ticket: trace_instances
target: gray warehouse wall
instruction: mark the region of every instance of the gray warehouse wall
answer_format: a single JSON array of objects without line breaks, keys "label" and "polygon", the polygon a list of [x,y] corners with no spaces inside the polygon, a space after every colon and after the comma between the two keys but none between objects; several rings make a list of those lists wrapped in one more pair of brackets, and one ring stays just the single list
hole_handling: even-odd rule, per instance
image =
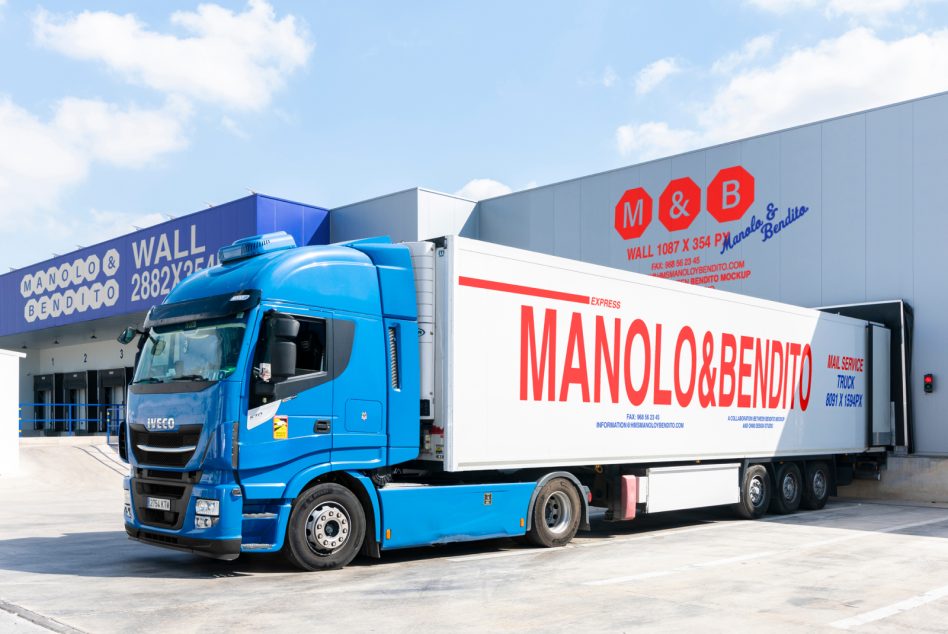
[{"label": "gray warehouse wall", "polygon": [[[915,310],[913,389],[916,452],[948,455],[948,386],[924,395],[920,377],[929,371],[944,382],[948,343],[941,324],[948,322],[948,286],[945,282],[948,176],[948,93],[929,97],[482,201],[466,234],[484,240],[703,285],[804,306],[818,306],[904,298]],[[718,222],[708,210],[708,194],[720,169],[741,165],[754,179],[754,200],[738,220]],[[638,238],[623,239],[616,227],[616,210],[625,192],[643,187],[652,200],[652,220]],[[700,211],[686,194],[666,209],[693,222],[687,229],[669,231],[659,219],[660,197],[673,180],[689,177],[700,189]],[[619,205],[619,224],[626,230],[644,225],[624,212],[636,210]],[[740,235],[748,235],[731,249],[724,249],[723,234]],[[682,190],[675,184],[669,188],[669,200]],[[748,201],[746,182],[737,188]],[[684,253],[682,240],[692,247]],[[660,252],[678,247],[675,253]]]},{"label": "gray warehouse wall", "polygon": [[406,190],[333,209],[330,215],[330,238],[333,243],[374,236],[388,235],[394,242],[415,241],[460,233],[468,223],[475,206],[475,202],[447,194],[419,188]]}]

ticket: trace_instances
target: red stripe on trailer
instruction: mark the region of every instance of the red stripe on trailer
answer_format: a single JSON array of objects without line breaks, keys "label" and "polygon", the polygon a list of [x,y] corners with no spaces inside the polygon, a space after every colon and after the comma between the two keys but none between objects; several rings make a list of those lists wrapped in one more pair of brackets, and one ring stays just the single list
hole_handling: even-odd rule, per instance
[{"label": "red stripe on trailer", "polygon": [[620,490],[620,517],[613,518],[620,520],[630,520],[635,518],[637,501],[638,496],[637,489],[637,477],[633,475],[624,475],[621,477]]},{"label": "red stripe on trailer", "polygon": [[459,276],[459,285],[489,290],[493,290],[518,294],[585,304],[590,304],[591,297],[577,294],[499,282],[463,276]]}]

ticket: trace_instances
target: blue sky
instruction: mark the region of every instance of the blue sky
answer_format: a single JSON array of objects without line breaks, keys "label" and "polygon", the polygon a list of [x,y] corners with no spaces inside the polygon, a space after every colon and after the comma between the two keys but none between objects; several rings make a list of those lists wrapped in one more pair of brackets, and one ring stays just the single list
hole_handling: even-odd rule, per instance
[{"label": "blue sky", "polygon": [[331,207],[418,185],[477,198],[592,173],[652,158],[948,89],[948,6],[940,2],[916,0],[737,0],[717,2],[378,2],[90,3],[0,0],[0,271],[21,266],[152,223],[246,195],[248,190]]}]

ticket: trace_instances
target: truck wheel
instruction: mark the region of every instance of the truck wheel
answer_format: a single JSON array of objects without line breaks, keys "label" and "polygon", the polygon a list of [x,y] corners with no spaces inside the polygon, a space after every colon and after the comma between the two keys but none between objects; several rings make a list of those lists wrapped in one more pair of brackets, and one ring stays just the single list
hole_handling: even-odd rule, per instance
[{"label": "truck wheel", "polygon": [[800,470],[796,463],[788,462],[778,466],[775,479],[776,483],[770,506],[771,511],[778,514],[788,514],[793,513],[799,509],[801,503],[803,484]]},{"label": "truck wheel", "polygon": [[764,515],[768,508],[771,494],[771,481],[766,469],[763,465],[750,465],[745,471],[740,491],[740,501],[733,506],[736,513],[744,519],[756,519]]},{"label": "truck wheel", "polygon": [[806,477],[801,506],[806,509],[813,510],[818,510],[823,508],[827,502],[829,496],[830,486],[830,475],[829,468],[826,462],[809,462],[806,467]]},{"label": "truck wheel", "polygon": [[581,516],[581,501],[578,492],[573,484],[565,478],[554,478],[544,485],[535,499],[531,520],[531,527],[526,536],[530,543],[543,547],[559,547],[569,543],[578,531]]},{"label": "truck wheel", "polygon": [[311,571],[341,568],[350,562],[360,550],[365,534],[365,516],[360,502],[352,492],[339,484],[327,483],[317,485],[303,492],[294,504],[288,524],[286,539],[283,551],[288,560],[297,567]]}]

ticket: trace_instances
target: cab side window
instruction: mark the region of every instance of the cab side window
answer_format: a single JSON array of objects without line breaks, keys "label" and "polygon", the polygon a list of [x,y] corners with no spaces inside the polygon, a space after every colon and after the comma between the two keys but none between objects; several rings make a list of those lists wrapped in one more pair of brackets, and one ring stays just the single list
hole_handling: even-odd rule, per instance
[{"label": "cab side window", "polygon": [[[276,399],[288,398],[316,386],[329,380],[329,334],[330,330],[327,320],[290,314],[272,312],[268,315],[261,328],[253,362],[254,384],[250,401],[252,407],[257,407]],[[270,376],[264,380],[261,367],[271,362],[269,346],[276,339],[294,344],[296,355],[294,373],[289,376]],[[295,336],[288,336],[288,332],[281,327],[281,333],[274,338],[275,323],[269,320],[290,318],[299,324]]]},{"label": "cab side window", "polygon": [[300,324],[299,334],[296,339],[297,349],[296,376],[313,373],[326,372],[326,321],[321,319],[312,319],[296,317]]}]

